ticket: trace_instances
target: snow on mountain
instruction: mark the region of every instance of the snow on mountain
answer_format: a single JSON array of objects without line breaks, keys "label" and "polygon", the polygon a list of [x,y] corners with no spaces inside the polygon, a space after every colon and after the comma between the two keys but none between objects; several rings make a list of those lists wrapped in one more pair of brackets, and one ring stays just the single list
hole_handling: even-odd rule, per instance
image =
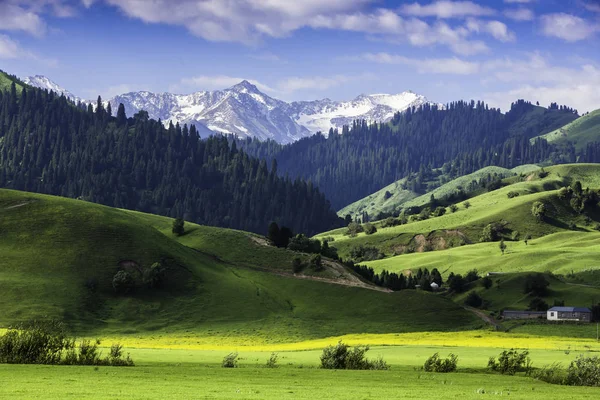
[{"label": "snow on mountain", "polygon": [[[245,80],[229,88],[215,91],[201,91],[185,95],[166,93],[155,93],[144,91],[121,94],[105,102],[116,112],[120,103],[124,104],[126,115],[132,116],[141,110],[146,110],[151,118],[160,119],[167,125],[171,123],[194,124],[202,136],[208,136],[216,132],[235,135],[242,138],[250,137],[262,140],[272,139],[280,143],[290,143],[320,131],[327,135],[329,128],[340,129],[345,125],[351,125],[354,120],[363,119],[372,122],[388,122],[396,112],[403,111],[410,107],[417,107],[429,102],[424,96],[408,91],[397,94],[363,94],[350,101],[335,101],[328,99],[287,103],[264,94],[253,84]],[[75,101],[82,100],[45,77],[40,75],[23,79],[29,85],[61,93]]]},{"label": "snow on mountain", "polygon": [[70,99],[76,102],[82,100],[69,91],[63,88],[45,76],[39,75],[27,77],[22,79],[23,82],[29,85],[37,88],[46,89],[49,91],[53,91],[57,93],[61,94]]},{"label": "snow on mountain", "polygon": [[285,102],[269,97],[258,90],[254,85],[247,81],[243,81],[227,89],[210,92],[206,91],[198,92],[187,95],[177,95],[168,93],[156,94],[148,92],[135,92],[117,96],[110,100],[111,106],[114,110],[120,103],[124,104],[126,114],[130,116],[142,109],[146,110],[151,118],[160,118],[166,123],[195,124],[203,136],[216,132],[235,135],[239,137],[253,137],[263,140],[272,139],[282,143],[289,143],[311,134],[308,129],[294,121],[285,111],[288,106]]},{"label": "snow on mountain", "polygon": [[410,91],[394,95],[386,94],[361,95],[350,101],[336,102],[327,99],[319,101],[305,102],[295,102],[291,104],[291,112],[295,120],[300,124],[306,127],[312,132],[321,131],[326,134],[331,127],[341,129],[343,125],[351,125],[354,120],[363,119],[372,122],[385,122],[390,120],[396,112],[401,112],[411,107],[416,107],[429,102],[424,96],[418,95]]}]

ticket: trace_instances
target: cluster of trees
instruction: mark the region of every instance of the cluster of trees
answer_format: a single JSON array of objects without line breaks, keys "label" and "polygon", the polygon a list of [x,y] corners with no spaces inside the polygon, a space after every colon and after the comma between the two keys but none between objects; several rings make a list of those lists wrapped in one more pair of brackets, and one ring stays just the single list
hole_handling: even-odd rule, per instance
[{"label": "cluster of trees", "polygon": [[468,271],[464,277],[460,274],[454,274],[452,271],[449,275],[447,281],[448,288],[452,291],[457,293],[461,293],[465,291],[470,283],[477,281],[480,277],[478,271],[475,269]]},{"label": "cluster of trees", "polygon": [[412,273],[407,276],[401,273],[399,274],[385,270],[378,274],[374,272],[373,268],[362,265],[355,264],[351,261],[344,264],[366,280],[373,283],[378,286],[384,287],[394,291],[409,289],[415,289],[418,285],[421,290],[432,291],[431,284],[435,282],[440,288],[443,283],[442,277],[436,267],[430,272],[427,268],[423,269],[419,268],[416,273]]},{"label": "cluster of trees", "polygon": [[[327,136],[318,134],[286,146],[254,140],[235,140],[236,144],[254,156],[268,160],[277,159],[280,173],[310,180],[324,192],[336,210],[410,174],[446,166],[447,177],[457,177],[490,165],[496,165],[510,168],[527,163],[537,163],[548,159],[557,150],[545,141],[530,142],[530,138],[542,132],[558,128],[578,116],[569,109],[546,110],[525,124],[521,120],[536,107],[526,102],[516,102],[509,112],[504,114],[482,102],[470,102],[458,101],[447,105],[446,109],[441,109],[436,106],[426,105],[397,114],[389,124],[368,124],[364,121],[356,121],[350,126],[344,126],[340,136],[336,130],[331,130]],[[418,192],[425,189],[417,182],[415,187],[410,188]]]},{"label": "cluster of trees", "polygon": [[312,234],[344,225],[324,196],[312,183],[301,180],[280,177],[276,161],[271,162],[270,168],[265,160],[259,160],[238,149],[223,136],[201,140],[195,127],[169,125],[166,129],[162,122],[148,119],[148,114],[142,111],[128,119],[121,105],[114,117],[110,106],[105,108],[99,97],[95,108],[91,105],[75,104],[55,93],[26,87],[19,94],[13,82],[9,91],[0,91],[0,187],[78,198],[111,206],[131,209],[179,218],[203,224],[234,228],[262,233],[269,221],[277,221],[297,231]]},{"label": "cluster of trees", "polygon": [[576,181],[572,186],[562,188],[559,192],[559,198],[569,203],[573,210],[579,213],[582,213],[586,210],[592,209],[598,206],[598,202],[600,201],[600,197],[597,191],[588,189],[590,188],[583,189],[580,181]]}]

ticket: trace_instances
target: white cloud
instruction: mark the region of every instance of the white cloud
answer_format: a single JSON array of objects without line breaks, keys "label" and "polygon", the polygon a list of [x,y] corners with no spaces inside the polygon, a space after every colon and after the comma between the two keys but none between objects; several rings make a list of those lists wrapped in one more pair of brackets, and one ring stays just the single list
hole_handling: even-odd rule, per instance
[{"label": "white cloud", "polygon": [[530,21],[534,19],[535,15],[533,11],[529,9],[525,8],[519,8],[515,9],[508,9],[504,11],[504,15],[510,19],[517,21]]},{"label": "white cloud", "polygon": [[598,25],[593,24],[585,19],[572,15],[564,13],[554,13],[541,16],[542,28],[542,33],[547,36],[559,38],[569,42],[573,42],[586,39],[591,36],[600,29]]},{"label": "white cloud", "polygon": [[484,21],[472,19],[469,19],[466,24],[467,30],[475,32],[483,32],[487,33],[491,35],[496,39],[503,42],[509,42],[514,41],[516,37],[514,33],[509,30],[507,26],[503,23],[499,21]]},{"label": "white cloud", "polygon": [[23,31],[36,36],[42,36],[46,31],[46,24],[36,13],[23,7],[19,3],[10,1],[8,2],[0,1],[0,30],[16,31],[18,30]]},{"label": "white cloud", "polygon": [[505,3],[519,3],[521,4],[532,3],[536,0],[504,0]]},{"label": "white cloud", "polygon": [[382,52],[383,53],[365,53],[359,59],[385,64],[392,64],[407,65],[415,68],[418,73],[425,74],[439,74],[462,75],[470,75],[479,72],[480,65],[476,62],[465,61],[456,57],[450,58],[433,58],[421,59],[411,58],[400,55],[394,55]]},{"label": "white cloud", "polygon": [[363,74],[358,76],[338,75],[326,77],[319,76],[305,77],[290,77],[280,81],[277,85],[279,91],[289,93],[304,90],[318,90],[320,91],[343,85],[350,82],[368,79],[375,79],[374,75],[370,74]]},{"label": "white cloud", "polygon": [[269,62],[274,63],[286,63],[286,61],[276,54],[269,52],[261,52],[263,53],[250,54],[249,57],[250,57],[257,60]]},{"label": "white cloud", "polygon": [[0,59],[25,59],[35,61],[46,65],[50,67],[56,67],[59,63],[54,59],[47,59],[39,56],[32,52],[22,48],[19,43],[15,41],[6,35],[0,33]]},{"label": "white cloud", "polygon": [[0,59],[14,59],[18,58],[22,55],[22,51],[17,43],[5,35],[0,34]]},{"label": "white cloud", "polygon": [[600,93],[597,89],[600,85],[600,68],[591,64],[585,64],[575,68],[553,65],[541,55],[535,53],[525,60],[501,59],[487,62],[482,65],[482,70],[485,74],[484,84],[499,83],[506,87],[510,83],[518,85],[505,91],[493,91],[488,93],[483,97],[492,105],[507,109],[512,101],[522,98],[535,102],[539,101],[541,105],[549,105],[552,101],[568,105],[577,109],[581,112],[591,111],[600,108]]},{"label": "white cloud", "polygon": [[439,0],[427,5],[423,5],[416,3],[404,5],[401,9],[403,14],[421,17],[454,18],[463,18],[469,16],[490,16],[496,13],[494,9],[487,7],[481,6],[471,1],[457,1]]},{"label": "white cloud", "polygon": [[584,5],[585,8],[589,11],[596,12],[600,13],[600,4],[597,4],[589,2],[585,2]]}]

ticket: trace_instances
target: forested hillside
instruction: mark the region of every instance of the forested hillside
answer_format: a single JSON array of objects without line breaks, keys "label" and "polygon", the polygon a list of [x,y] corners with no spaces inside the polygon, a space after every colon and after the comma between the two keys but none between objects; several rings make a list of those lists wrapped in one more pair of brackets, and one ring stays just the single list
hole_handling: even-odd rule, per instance
[{"label": "forested hillside", "polygon": [[269,160],[274,158],[278,161],[280,173],[310,180],[324,192],[335,208],[339,209],[386,186],[399,179],[413,175],[409,189],[420,194],[427,189],[421,183],[424,174],[432,169],[444,166],[449,178],[460,176],[490,165],[510,168],[523,164],[540,162],[549,159],[555,150],[544,141],[530,143],[529,139],[543,132],[549,132],[577,118],[576,110],[566,107],[553,105],[546,109],[521,100],[513,104],[510,111],[504,114],[482,102],[469,102],[459,101],[448,105],[446,109],[428,105],[397,114],[389,124],[370,124],[358,121],[350,127],[345,127],[341,135],[331,129],[328,136],[316,135],[283,147],[272,142],[238,141],[239,145],[255,156]]},{"label": "forested hillside", "polygon": [[268,169],[266,161],[260,161],[229,145],[227,139],[220,137],[200,140],[194,127],[169,126],[166,130],[161,122],[149,119],[147,112],[141,112],[130,118],[126,117],[123,107],[119,107],[115,118],[109,106],[106,110],[98,98],[98,108],[74,104],[63,97],[37,89],[26,88],[20,93],[12,81],[8,91],[0,91],[0,187],[10,188],[77,198],[112,206],[137,210],[174,217],[182,217],[198,223],[265,233],[270,220],[292,228],[296,232],[311,234],[338,226],[340,221],[321,192],[310,183],[278,177],[275,162]]}]

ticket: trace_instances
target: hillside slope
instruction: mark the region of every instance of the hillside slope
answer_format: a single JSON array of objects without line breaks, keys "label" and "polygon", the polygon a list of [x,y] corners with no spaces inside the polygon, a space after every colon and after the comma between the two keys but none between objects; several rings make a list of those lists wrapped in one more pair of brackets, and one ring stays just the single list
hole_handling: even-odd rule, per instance
[{"label": "hillside slope", "polygon": [[562,127],[546,134],[539,136],[551,143],[560,144],[569,142],[573,144],[577,150],[583,149],[588,143],[600,141],[600,109],[589,113]]},{"label": "hillside slope", "polygon": [[[178,333],[200,337],[243,337],[272,342],[290,341],[350,333],[375,333],[429,330],[452,330],[479,326],[477,319],[448,300],[415,291],[388,293],[283,276],[253,269],[267,258],[276,263],[290,263],[291,255],[285,250],[268,248],[252,239],[256,236],[240,232],[186,224],[187,234],[177,239],[169,231],[171,219],[105,207],[81,201],[0,189],[0,327],[35,317],[60,318],[79,334],[93,335]],[[161,285],[150,288],[139,281],[156,261],[168,268]],[[116,294],[112,284],[114,276],[120,270],[127,271],[135,280],[135,288],[127,294]],[[229,250],[238,248],[246,253],[246,264],[236,262]],[[261,265],[275,270],[276,265]]]},{"label": "hillside slope", "polygon": [[[493,191],[484,193],[469,200],[470,207],[466,208],[463,202],[459,203],[455,213],[448,209],[445,215],[421,220],[415,216],[413,221],[406,224],[384,228],[381,222],[375,224],[377,232],[370,235],[360,233],[354,237],[346,235],[347,228],[340,229],[319,234],[318,238],[330,237],[334,240],[333,244],[343,258],[350,258],[352,250],[361,246],[374,247],[386,257],[413,252],[424,252],[469,244],[479,242],[484,228],[489,224],[503,224],[502,236],[509,240],[513,238],[522,239],[528,235],[534,238],[574,229],[592,231],[595,224],[600,221],[598,210],[588,213],[592,221],[586,221],[586,216],[573,210],[568,202],[558,198],[558,189],[579,180],[584,188],[589,187],[593,189],[600,188],[600,164],[574,164],[545,168],[548,175],[541,179],[534,173],[523,178],[519,181]],[[545,202],[548,211],[546,221],[541,223],[531,214],[532,204],[537,201]]]}]

